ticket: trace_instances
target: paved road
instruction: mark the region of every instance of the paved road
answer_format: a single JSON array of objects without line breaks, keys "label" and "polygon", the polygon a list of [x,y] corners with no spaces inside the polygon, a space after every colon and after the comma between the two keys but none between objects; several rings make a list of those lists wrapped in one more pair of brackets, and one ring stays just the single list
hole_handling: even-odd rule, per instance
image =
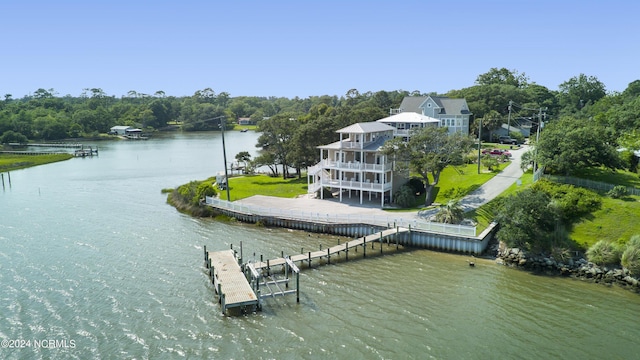
[{"label": "paved road", "polygon": [[495,198],[517,181],[523,174],[520,166],[522,154],[528,150],[528,146],[525,145],[520,147],[519,149],[511,150],[512,156],[511,162],[502,172],[498,174],[461,200],[461,204],[465,211],[473,210]]},{"label": "paved road", "polygon": [[[366,201],[366,204],[359,204],[359,197],[355,196],[350,199],[344,196],[342,204],[336,199],[327,199],[323,200],[304,197],[292,199],[256,195],[235,202],[247,205],[287,210],[294,210],[324,214],[365,214],[381,216],[394,216],[392,214],[379,208],[380,204],[379,199],[371,202]],[[464,211],[470,211],[492,200],[514,183],[524,174],[520,168],[521,155],[527,150],[527,146],[523,146],[519,149],[511,150],[513,161],[500,173],[461,200]],[[405,218],[425,218],[437,213],[437,209],[423,211],[394,213],[398,216]]]}]

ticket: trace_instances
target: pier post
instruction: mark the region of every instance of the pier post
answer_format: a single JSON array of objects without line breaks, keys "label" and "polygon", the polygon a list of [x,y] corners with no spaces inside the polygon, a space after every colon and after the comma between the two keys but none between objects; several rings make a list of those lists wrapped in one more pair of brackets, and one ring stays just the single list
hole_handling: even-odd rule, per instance
[{"label": "pier post", "polygon": [[384,240],[383,239],[383,234],[381,230],[380,235],[380,254],[382,254],[383,250],[383,244]]},{"label": "pier post", "polygon": [[363,239],[363,258],[366,258],[366,235]]},{"label": "pier post", "polygon": [[242,241],[240,241],[240,260],[239,258],[240,265],[243,261],[243,250]]},{"label": "pier post", "polygon": [[399,227],[396,227],[396,232],[395,236],[396,244],[396,250],[400,249],[399,248],[399,241],[398,237],[399,231]]},{"label": "pier post", "polygon": [[11,179],[10,172],[7,172],[9,185],[11,188]]},{"label": "pier post", "polygon": [[2,177],[2,182],[3,190],[5,189],[4,176],[4,174],[2,173],[0,173],[1,179]]},{"label": "pier post", "polygon": [[297,272],[296,275],[296,302],[298,303],[300,302],[300,298],[299,293],[300,295],[299,286],[299,272]]},{"label": "pier post", "polygon": [[345,244],[346,260],[347,262],[348,260],[348,246],[349,242],[346,242]]},{"label": "pier post", "polygon": [[204,257],[205,265],[208,269],[209,266],[208,265],[208,254],[206,249],[206,245],[204,245]]},{"label": "pier post", "polygon": [[311,252],[308,252],[308,267],[311,268]]},{"label": "pier post", "polygon": [[327,263],[330,264],[330,248],[327,248]]},{"label": "pier post", "polygon": [[213,285],[214,281],[213,280],[214,275],[214,271],[213,267],[211,263],[211,259],[209,257],[208,261],[209,275]]},{"label": "pier post", "polygon": [[225,306],[226,306],[225,295],[223,294],[221,294],[221,307],[223,316],[225,313],[225,309],[226,311]]}]

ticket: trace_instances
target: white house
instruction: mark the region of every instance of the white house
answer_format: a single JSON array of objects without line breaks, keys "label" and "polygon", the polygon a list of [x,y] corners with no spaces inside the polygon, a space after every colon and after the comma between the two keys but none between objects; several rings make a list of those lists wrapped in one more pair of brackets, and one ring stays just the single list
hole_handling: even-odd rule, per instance
[{"label": "white house", "polygon": [[415,96],[404,98],[399,108],[390,110],[390,114],[398,114],[408,112],[416,113],[433,118],[438,119],[441,127],[447,127],[450,132],[461,132],[468,135],[469,131],[470,118],[472,114],[469,110],[467,103],[465,99],[455,99],[442,96]]},{"label": "white house", "polygon": [[380,150],[385,141],[394,137],[395,128],[381,122],[366,122],[351,125],[336,131],[340,134],[340,140],[331,144],[320,146],[320,163],[308,168],[308,193],[320,192],[320,198],[324,198],[323,188],[327,188],[333,193],[337,192],[341,203],[344,196],[358,196],[361,205],[366,196],[370,201],[374,198],[380,200],[381,206],[390,201],[394,192],[407,181],[407,176],[393,171],[393,163]]},{"label": "white house", "polygon": [[110,134],[119,135],[126,135],[127,130],[131,129],[131,126],[114,126],[110,128]]},{"label": "white house", "polygon": [[410,137],[411,130],[422,128],[429,126],[437,126],[440,124],[440,120],[427,116],[413,112],[402,112],[376,121],[394,127],[394,137],[402,137],[406,142]]}]

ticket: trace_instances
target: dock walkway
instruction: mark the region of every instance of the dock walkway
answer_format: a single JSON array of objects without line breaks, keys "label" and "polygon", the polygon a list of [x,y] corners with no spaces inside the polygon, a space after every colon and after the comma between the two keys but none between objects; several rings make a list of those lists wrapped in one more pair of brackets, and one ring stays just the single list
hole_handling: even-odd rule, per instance
[{"label": "dock walkway", "polygon": [[236,259],[235,254],[233,250],[225,250],[227,251],[205,252],[212,282],[219,296],[219,300],[223,313],[230,308],[249,306],[258,306],[258,299]]},{"label": "dock walkway", "polygon": [[[365,258],[366,256],[366,245],[370,243],[377,242],[383,243],[383,240],[391,236],[411,231],[407,228],[398,227],[378,232],[328,248],[325,250],[314,251],[290,256],[291,261],[302,263],[306,261],[310,266],[312,261],[316,259],[327,258],[327,263],[330,263],[331,256],[344,252],[346,253],[346,259],[348,259],[349,250],[362,246]],[[267,269],[267,271],[274,266],[285,266],[286,258],[282,257],[280,258],[257,262],[252,264],[256,270]]]}]

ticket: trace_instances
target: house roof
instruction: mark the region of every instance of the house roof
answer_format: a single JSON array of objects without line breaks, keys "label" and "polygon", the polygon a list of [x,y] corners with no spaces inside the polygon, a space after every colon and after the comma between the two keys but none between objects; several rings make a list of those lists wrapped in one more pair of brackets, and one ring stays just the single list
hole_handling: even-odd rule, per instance
[{"label": "house roof", "polygon": [[388,131],[392,131],[395,129],[388,125],[375,121],[373,122],[368,122],[356,123],[336,131],[338,133],[351,133],[349,134],[358,133],[356,134],[367,133],[379,132]]},{"label": "house roof", "polygon": [[[383,136],[378,138],[374,141],[364,146],[363,151],[374,152],[378,151],[382,147],[385,142],[392,137]],[[324,149],[332,149],[337,150],[341,148],[341,142],[338,141],[333,143],[325,145],[318,146],[317,148]],[[351,148],[348,150],[361,150],[357,149]],[[349,141],[342,141],[347,142]]]},{"label": "house roof", "polygon": [[457,115],[466,115],[471,114],[469,110],[465,99],[455,99],[444,97],[432,96],[432,98],[440,108],[445,110],[440,114]]},{"label": "house roof", "polygon": [[114,126],[109,129],[113,130],[123,130],[131,128],[131,126]]},{"label": "house roof", "polygon": [[413,112],[402,112],[376,121],[378,122],[389,123],[437,123],[441,122],[437,119],[417,113]]},{"label": "house roof", "polygon": [[400,105],[400,110],[403,112],[412,112],[421,114],[422,112],[420,107],[428,97],[426,96],[405,96],[402,101]]},{"label": "house roof", "polygon": [[455,99],[442,96],[408,96],[404,97],[400,105],[401,112],[412,112],[422,114],[423,104],[430,98],[435,102],[437,106],[445,110],[439,114],[458,115],[468,115],[472,113],[469,110],[465,99]]}]

